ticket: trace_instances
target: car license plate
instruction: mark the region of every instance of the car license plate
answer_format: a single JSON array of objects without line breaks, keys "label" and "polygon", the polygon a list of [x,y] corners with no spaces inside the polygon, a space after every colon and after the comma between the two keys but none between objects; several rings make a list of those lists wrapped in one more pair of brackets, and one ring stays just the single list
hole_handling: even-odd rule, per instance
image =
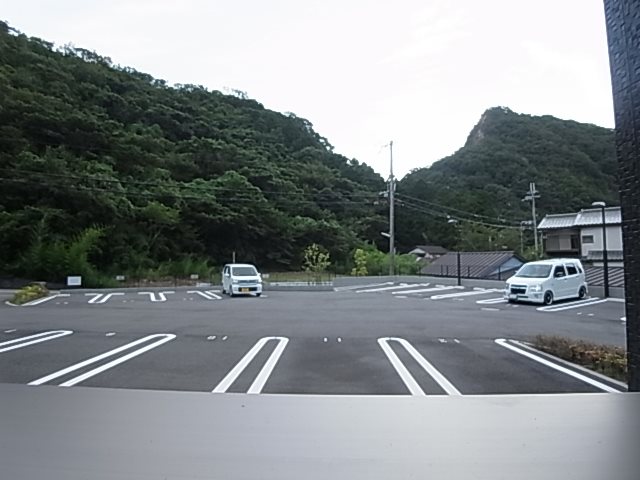
[{"label": "car license plate", "polygon": [[240,289],[242,293],[246,293],[250,291],[249,288],[242,288]]},{"label": "car license plate", "polygon": [[510,294],[509,297],[509,299],[514,300],[518,299],[517,298],[517,295],[515,294]]}]

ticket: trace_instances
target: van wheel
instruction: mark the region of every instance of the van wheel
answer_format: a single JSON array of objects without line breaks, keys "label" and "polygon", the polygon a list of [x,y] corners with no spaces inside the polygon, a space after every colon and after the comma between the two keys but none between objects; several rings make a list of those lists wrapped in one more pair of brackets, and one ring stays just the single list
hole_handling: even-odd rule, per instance
[{"label": "van wheel", "polygon": [[586,296],[586,289],[583,285],[582,287],[580,287],[578,294],[578,298],[580,299],[584,299]]},{"label": "van wheel", "polygon": [[222,289],[222,294],[225,295],[227,293],[225,289],[223,287]]},{"label": "van wheel", "polygon": [[546,291],[548,292],[545,292],[543,300],[545,305],[551,305],[553,302],[553,293],[550,291]]},{"label": "van wheel", "polygon": [[256,293],[256,297],[260,297],[261,295],[261,293]]}]

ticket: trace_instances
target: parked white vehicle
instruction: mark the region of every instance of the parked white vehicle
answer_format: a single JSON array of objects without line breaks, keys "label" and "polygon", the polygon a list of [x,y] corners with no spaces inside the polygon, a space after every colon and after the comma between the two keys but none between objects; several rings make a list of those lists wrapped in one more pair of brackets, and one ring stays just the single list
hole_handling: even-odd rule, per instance
[{"label": "parked white vehicle", "polygon": [[585,298],[588,292],[584,269],[580,261],[575,259],[551,259],[540,261],[530,262],[523,265],[514,276],[507,280],[504,298],[511,302],[516,301],[525,301],[550,305],[556,300],[575,298]]},{"label": "parked white vehicle", "polygon": [[248,264],[228,264],[224,266],[222,274],[222,293],[227,294],[232,297],[239,294],[254,294],[259,297],[262,293],[262,279],[260,274],[254,265]]}]

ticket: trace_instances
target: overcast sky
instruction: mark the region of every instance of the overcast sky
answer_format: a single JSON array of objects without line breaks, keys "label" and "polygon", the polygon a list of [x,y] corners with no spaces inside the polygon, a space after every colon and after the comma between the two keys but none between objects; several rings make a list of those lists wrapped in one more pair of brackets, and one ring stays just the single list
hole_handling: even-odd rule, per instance
[{"label": "overcast sky", "polygon": [[304,117],[344,155],[367,163],[384,176],[388,176],[388,151],[381,147],[393,139],[396,175],[402,176],[412,169],[425,166],[458,150],[484,110],[493,106],[507,106],[518,113],[547,114],[613,128],[613,111],[602,0],[398,0],[382,2],[359,0],[125,0],[100,1],[78,0],[3,1],[1,18],[25,34],[61,44],[71,43],[111,58],[114,63],[135,68],[172,83],[202,84],[210,89],[238,89],[272,109]]}]

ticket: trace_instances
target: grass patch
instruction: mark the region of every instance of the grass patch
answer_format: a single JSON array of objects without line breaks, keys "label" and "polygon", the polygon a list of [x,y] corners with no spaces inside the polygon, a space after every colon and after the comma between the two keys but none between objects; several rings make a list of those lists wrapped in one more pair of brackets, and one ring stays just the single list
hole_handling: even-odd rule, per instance
[{"label": "grass patch", "polygon": [[327,272],[320,273],[308,272],[263,272],[263,276],[268,274],[268,278],[263,278],[267,282],[326,282],[333,281],[335,277],[335,274]]},{"label": "grass patch", "polygon": [[34,283],[29,285],[22,288],[16,292],[11,301],[14,305],[21,305],[23,304],[39,298],[46,297],[49,293],[49,291],[43,284]]},{"label": "grass patch", "polygon": [[564,337],[538,335],[535,339],[533,346],[542,351],[624,382],[627,382],[627,357],[624,348],[614,346],[597,344],[569,339]]}]

